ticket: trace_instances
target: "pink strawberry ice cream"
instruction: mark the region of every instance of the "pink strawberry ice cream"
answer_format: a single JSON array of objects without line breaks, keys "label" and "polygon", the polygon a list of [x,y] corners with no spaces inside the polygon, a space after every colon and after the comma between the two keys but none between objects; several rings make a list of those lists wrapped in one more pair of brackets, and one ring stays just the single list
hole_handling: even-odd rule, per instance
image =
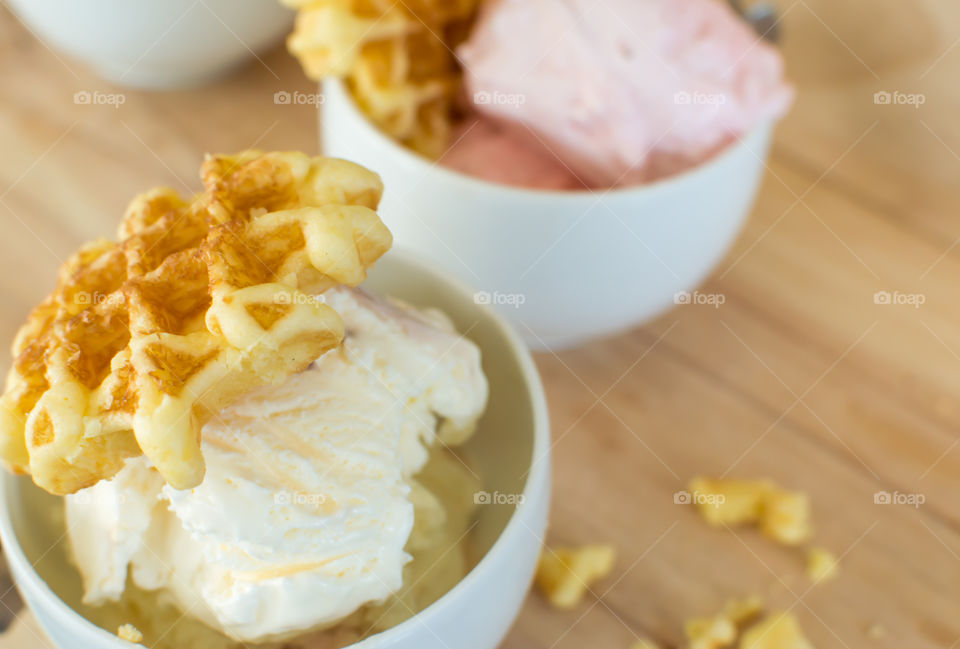
[{"label": "pink strawberry ice cream", "polygon": [[583,189],[584,185],[570,169],[542,142],[531,132],[521,126],[513,125],[484,118],[473,118],[465,121],[453,135],[450,149],[441,160],[442,164],[452,169],[496,183],[550,190],[568,190]]},{"label": "pink strawberry ice cream", "polygon": [[[777,50],[765,42],[722,0],[488,0],[468,41],[459,48],[468,96],[479,115],[512,126],[512,133],[530,132],[584,184],[603,188],[645,183],[697,165],[754,127],[782,116],[793,101],[793,88],[783,80],[783,63]],[[455,146],[454,162],[471,157],[470,140]],[[501,168],[473,173],[486,177],[504,174]],[[539,177],[526,178],[524,184],[542,187]]]}]

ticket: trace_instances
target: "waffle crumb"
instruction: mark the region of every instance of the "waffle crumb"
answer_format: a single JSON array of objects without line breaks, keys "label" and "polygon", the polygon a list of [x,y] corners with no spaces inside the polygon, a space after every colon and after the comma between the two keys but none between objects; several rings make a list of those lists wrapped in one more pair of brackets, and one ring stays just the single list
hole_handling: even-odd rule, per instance
[{"label": "waffle crumb", "polygon": [[741,599],[734,599],[727,602],[724,608],[724,613],[738,628],[742,628],[757,619],[763,611],[764,606],[761,598],[756,595],[751,595]]},{"label": "waffle crumb", "polygon": [[609,545],[588,545],[577,548],[567,547],[546,548],[540,557],[535,580],[539,589],[553,606],[559,609],[572,609],[580,602],[592,583],[605,577],[611,572],[615,561],[615,550]]},{"label": "waffle crumb", "polygon": [[754,480],[714,479],[699,477],[690,482],[690,490],[696,497],[694,501],[701,515],[707,523],[716,526],[757,525],[765,535],[784,545],[799,545],[807,541],[812,535],[812,528],[809,498],[805,493],[789,491],[768,480]]},{"label": "waffle crumb", "polygon": [[814,649],[812,645],[804,635],[796,618],[788,612],[776,612],[750,628],[743,634],[740,643],[740,649]]},{"label": "waffle crumb", "polygon": [[685,625],[685,635],[687,636],[689,649],[718,649],[731,646],[744,626],[757,618],[763,610],[763,604],[759,596],[752,595],[741,599],[730,600],[725,604],[722,612],[711,616],[691,619]]},{"label": "waffle crumb", "polygon": [[867,630],[867,636],[872,639],[877,640],[884,638],[886,635],[886,630],[881,624],[875,623],[869,626]]},{"label": "waffle crumb", "polygon": [[712,616],[692,619],[686,622],[684,631],[687,638],[689,649],[718,649],[730,646],[735,640],[737,636],[737,629],[733,621],[723,614],[718,614]]},{"label": "waffle crumb", "polygon": [[143,639],[143,635],[141,631],[131,624],[127,623],[119,627],[116,634],[119,638],[135,644],[141,643]]},{"label": "waffle crumb", "polygon": [[833,553],[826,549],[818,547],[812,547],[807,554],[807,568],[806,572],[809,579],[815,583],[835,578],[838,572],[839,566],[839,562],[837,558]]}]

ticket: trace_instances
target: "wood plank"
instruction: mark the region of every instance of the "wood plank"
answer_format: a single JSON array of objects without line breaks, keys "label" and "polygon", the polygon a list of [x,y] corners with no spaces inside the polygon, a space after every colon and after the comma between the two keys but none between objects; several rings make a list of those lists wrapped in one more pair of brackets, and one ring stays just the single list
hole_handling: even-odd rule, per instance
[{"label": "wood plank", "polygon": [[[549,541],[560,543],[611,542],[619,551],[617,570],[574,612],[558,612],[531,596],[505,648],[628,647],[637,635],[681,647],[684,619],[716,611],[729,596],[760,592],[772,607],[793,607],[816,647],[952,647],[960,638],[960,510],[960,331],[956,281],[960,267],[957,175],[960,171],[960,90],[954,80],[960,68],[960,5],[952,1],[776,0],[782,12],[788,71],[799,87],[798,104],[778,129],[772,160],[755,212],[733,250],[701,291],[725,295],[722,307],[683,306],[632,332],[557,355],[542,353],[536,358],[548,391],[555,439],[555,503]],[[84,240],[112,234],[127,202],[137,192],[164,183],[186,193],[200,188],[196,168],[204,152],[257,148],[318,150],[315,109],[273,103],[275,91],[316,91],[282,48],[211,86],[171,93],[118,90],[95,78],[83,65],[53,55],[0,7],[0,229],[1,340],[9,340],[30,307],[51,288],[57,263]],[[811,494],[819,543],[844,555],[839,579],[809,590],[801,552],[776,546],[752,530],[710,530],[690,508],[674,504],[673,496],[693,475],[726,473],[742,477],[767,476]],[[27,616],[0,638],[0,649],[44,647]],[[121,107],[76,105],[72,95],[83,90],[125,93]],[[874,494],[883,490],[924,494],[920,508],[874,504]],[[923,93],[922,107],[877,105],[875,91]],[[923,295],[922,306],[875,304],[877,291]],[[875,623],[887,629],[882,639],[867,637]]]}]

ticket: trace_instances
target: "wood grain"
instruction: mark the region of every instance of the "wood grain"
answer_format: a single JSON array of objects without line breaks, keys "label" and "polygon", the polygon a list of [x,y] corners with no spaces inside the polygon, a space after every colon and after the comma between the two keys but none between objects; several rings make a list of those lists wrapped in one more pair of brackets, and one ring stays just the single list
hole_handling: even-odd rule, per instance
[{"label": "wood grain", "polygon": [[[553,418],[556,466],[555,503],[549,541],[559,543],[611,542],[619,550],[618,571],[573,613],[559,613],[532,596],[504,646],[511,648],[626,648],[638,635],[680,646],[684,619],[715,610],[731,595],[761,592],[772,606],[793,608],[816,647],[952,648],[960,641],[960,326],[960,221],[957,217],[960,165],[960,85],[960,7],[951,1],[781,0],[786,60],[800,91],[796,107],[780,127],[765,182],[752,218],[729,256],[701,290],[725,295],[722,307],[682,306],[635,331],[573,351],[538,355]],[[0,13],[0,225],[1,340],[8,340],[30,307],[51,285],[57,264],[83,240],[111,234],[131,192],[164,183],[183,191],[197,190],[196,167],[202,153],[248,147],[317,151],[316,114],[307,106],[274,105],[276,90],[313,92],[296,63],[281,50],[207,88],[163,94],[124,90],[126,101],[120,108],[75,105],[71,98],[77,90],[115,91],[78,64],[59,60],[5,13]],[[751,531],[707,529],[691,509],[674,504],[673,494],[697,473],[770,477],[812,495],[819,543],[843,555],[839,579],[810,590],[800,553],[777,547]],[[922,493],[927,501],[919,508],[873,504],[876,491]],[[926,101],[920,108],[874,104],[875,91],[922,93]],[[874,304],[878,290],[923,295],[922,306]],[[876,623],[887,631],[879,640],[866,633]]]}]

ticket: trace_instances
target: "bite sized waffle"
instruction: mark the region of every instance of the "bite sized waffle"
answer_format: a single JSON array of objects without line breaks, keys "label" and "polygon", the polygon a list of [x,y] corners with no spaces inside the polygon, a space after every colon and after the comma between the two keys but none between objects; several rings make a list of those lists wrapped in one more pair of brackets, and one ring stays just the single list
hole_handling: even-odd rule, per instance
[{"label": "bite sized waffle", "polygon": [[167,188],[154,189],[133,199],[119,228],[119,242],[100,240],[84,246],[62,266],[55,291],[33,311],[13,342],[14,361],[0,405],[0,456],[17,471],[30,473],[37,484],[55,494],[71,493],[116,474],[126,458],[143,453],[174,488],[191,488],[203,480],[200,430],[225,404],[257,386],[283,380],[341,342],[344,327],[337,313],[312,296],[336,284],[356,285],[365,278],[366,270],[392,245],[391,235],[374,211],[383,191],[378,175],[350,162],[300,154],[247,151],[234,156],[208,156],[201,169],[205,192],[187,201]]},{"label": "bite sized waffle", "polygon": [[452,50],[467,36],[481,0],[284,0],[286,4],[299,10],[295,30],[288,40],[288,47],[300,60],[309,76],[316,80],[333,76],[345,79],[359,105],[380,128],[404,144],[430,157],[437,157],[445,150],[450,134],[460,85],[461,69]]}]

